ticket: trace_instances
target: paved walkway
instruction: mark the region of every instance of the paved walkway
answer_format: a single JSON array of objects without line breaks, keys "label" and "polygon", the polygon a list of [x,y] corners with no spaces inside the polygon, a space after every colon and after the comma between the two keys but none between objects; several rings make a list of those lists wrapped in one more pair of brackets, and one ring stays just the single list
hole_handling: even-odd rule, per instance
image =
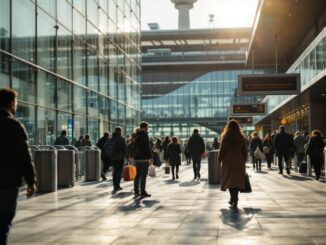
[{"label": "paved walkway", "polygon": [[326,183],[319,182],[296,174],[290,176],[277,174],[277,170],[265,170],[261,173],[256,173],[247,167],[254,193],[248,194],[240,194],[239,209],[234,211],[227,203],[229,199],[229,192],[221,192],[216,185],[207,185],[207,164],[202,164],[202,174],[203,178],[200,182],[192,180],[193,175],[191,167],[186,165],[181,167],[180,180],[173,181],[160,170],[157,178],[149,178],[148,185],[148,192],[152,194],[152,198],[142,199],[133,199],[132,182],[125,182],[121,185],[124,189],[120,193],[112,195],[112,181],[100,182],[78,183],[75,187],[61,190],[56,193],[44,194],[26,200],[21,192],[18,210],[10,236],[10,244],[164,244],[218,244],[235,245],[244,244],[248,245],[279,244],[326,244]]}]

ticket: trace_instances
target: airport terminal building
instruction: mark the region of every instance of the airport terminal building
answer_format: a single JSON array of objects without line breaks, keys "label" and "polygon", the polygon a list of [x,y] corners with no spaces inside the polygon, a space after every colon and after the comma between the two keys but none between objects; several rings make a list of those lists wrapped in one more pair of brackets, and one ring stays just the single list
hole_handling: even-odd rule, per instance
[{"label": "airport terminal building", "polygon": [[62,129],[66,129],[70,140],[88,133],[94,144],[104,131],[111,130],[118,125],[124,129],[126,134],[130,134],[140,120],[141,113],[140,100],[140,82],[141,62],[140,39],[140,0],[119,1],[115,0],[77,0],[47,1],[25,0],[1,0],[0,5],[0,87],[10,87],[19,92],[19,104],[16,117],[23,122],[27,129],[32,144],[52,144],[54,140]]}]

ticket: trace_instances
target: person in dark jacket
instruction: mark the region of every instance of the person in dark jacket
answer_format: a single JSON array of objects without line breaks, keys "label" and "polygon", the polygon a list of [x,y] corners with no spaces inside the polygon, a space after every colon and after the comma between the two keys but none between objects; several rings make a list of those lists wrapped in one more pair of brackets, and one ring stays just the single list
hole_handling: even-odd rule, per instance
[{"label": "person in dark jacket", "polygon": [[109,139],[110,135],[109,132],[105,131],[103,135],[98,141],[96,145],[101,151],[101,158],[103,165],[101,176],[101,177],[103,181],[107,180],[106,175],[107,171],[108,171],[111,164],[111,163],[110,159],[105,156],[104,152],[104,148],[105,142],[106,144]]},{"label": "person in dark jacket", "polygon": [[[149,165],[152,160],[152,153],[149,139],[148,134],[148,129],[149,125],[148,123],[144,121],[140,123],[140,128],[137,130],[135,139],[134,140],[134,155],[135,153],[134,159],[136,166],[136,172],[137,170],[136,176],[134,182],[134,191],[135,197],[139,197],[139,193],[142,198],[148,197],[152,196],[146,192],[146,180],[148,172]],[[139,179],[141,182],[141,192],[140,194],[139,192]]]},{"label": "person in dark jacket", "polygon": [[170,137],[168,136],[166,136],[162,145],[163,153],[163,158],[166,163],[168,162],[168,146],[170,143]]},{"label": "person in dark jacket", "polygon": [[215,138],[214,139],[213,143],[212,148],[216,150],[219,149],[220,145],[220,143],[217,137]]},{"label": "person in dark jacket", "polygon": [[69,141],[67,137],[66,138],[67,132],[66,130],[62,130],[61,133],[61,135],[55,140],[53,144],[56,145],[69,145]]},{"label": "person in dark jacket", "polygon": [[0,244],[7,244],[7,240],[12,221],[15,215],[16,211],[17,200],[19,189],[22,183],[22,177],[27,184],[27,197],[31,197],[36,189],[35,184],[35,170],[28,141],[28,137],[24,126],[18,121],[14,119],[14,115],[17,109],[17,93],[11,89],[0,89],[0,134],[5,140],[0,141],[0,154],[1,158],[0,165]]},{"label": "person in dark jacket", "polygon": [[[181,164],[181,156],[180,158],[181,151],[181,147],[177,137],[172,137],[172,141],[168,146],[168,160],[172,169],[172,180],[178,179],[179,177],[178,172],[179,174],[179,167]],[[176,168],[176,173],[175,171]]]},{"label": "person in dark jacket", "polygon": [[277,158],[278,156],[279,174],[283,174],[283,157],[286,164],[286,168],[287,174],[290,174],[290,161],[289,161],[291,156],[295,151],[295,145],[293,137],[289,134],[285,132],[285,126],[281,125],[279,129],[279,133],[275,135],[273,144],[275,151]]},{"label": "person in dark jacket", "polygon": [[308,143],[306,154],[309,155],[311,163],[314,169],[314,171],[316,175],[316,180],[319,180],[321,172],[321,168],[323,161],[323,151],[325,147],[325,144],[320,131],[316,130],[313,130],[310,139]]},{"label": "person in dark jacket", "polygon": [[77,149],[78,148],[82,147],[82,141],[84,138],[84,136],[82,135],[80,136],[79,137],[79,138],[74,145]]},{"label": "person in dark jacket", "polygon": [[253,167],[254,169],[256,165],[256,172],[261,171],[261,163],[262,159],[259,159],[255,157],[254,153],[256,150],[258,146],[262,153],[263,152],[263,148],[262,141],[258,135],[258,133],[253,131],[251,139],[249,143],[249,148],[251,156],[252,156]]},{"label": "person in dark jacket", "polygon": [[271,164],[273,161],[274,151],[272,138],[271,138],[270,134],[266,134],[262,144],[263,146],[263,151],[266,156],[267,164],[267,166],[270,170],[271,168]]},{"label": "person in dark jacket", "polygon": [[120,183],[124,164],[124,160],[127,158],[127,154],[126,149],[127,147],[125,138],[122,135],[122,129],[121,127],[117,127],[116,126],[115,131],[112,135],[112,140],[115,141],[115,145],[114,149],[115,151],[114,155],[110,159],[112,163],[113,169],[113,182],[114,192],[121,190],[122,190]]},{"label": "person in dark jacket", "polygon": [[82,141],[82,146],[90,146],[91,148],[92,143],[91,145],[90,136],[87,134],[86,134],[84,139]]},{"label": "person in dark jacket", "polygon": [[296,148],[297,164],[298,167],[302,161],[303,162],[305,156],[305,152],[304,145],[307,144],[308,140],[305,139],[305,138],[300,131],[297,131],[295,134],[294,140]]},{"label": "person in dark jacket", "polygon": [[188,140],[185,140],[184,145],[184,152],[186,159],[187,165],[191,164],[191,156],[189,150],[187,146],[188,144]]},{"label": "person in dark jacket", "polygon": [[200,136],[199,131],[198,129],[194,129],[193,132],[192,136],[189,138],[188,142],[187,147],[192,158],[193,163],[194,179],[200,179],[201,175],[200,176],[201,158],[202,155],[205,151],[205,144],[203,138]]}]

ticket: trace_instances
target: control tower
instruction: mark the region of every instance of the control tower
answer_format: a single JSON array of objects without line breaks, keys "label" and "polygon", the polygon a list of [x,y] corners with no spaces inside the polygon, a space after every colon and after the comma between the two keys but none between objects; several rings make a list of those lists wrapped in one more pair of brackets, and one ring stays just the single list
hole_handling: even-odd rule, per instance
[{"label": "control tower", "polygon": [[193,4],[198,0],[170,0],[175,4],[175,8],[179,10],[179,23],[178,28],[181,29],[190,29],[189,11],[192,7],[193,9]]}]

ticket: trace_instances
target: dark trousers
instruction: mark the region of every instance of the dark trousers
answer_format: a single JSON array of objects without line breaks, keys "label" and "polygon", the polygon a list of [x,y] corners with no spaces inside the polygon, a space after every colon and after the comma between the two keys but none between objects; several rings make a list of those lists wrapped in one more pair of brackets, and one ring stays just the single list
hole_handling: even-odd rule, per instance
[{"label": "dark trousers", "polygon": [[297,159],[297,166],[299,166],[301,162],[303,162],[305,155],[305,153],[296,153]]},{"label": "dark trousers", "polygon": [[101,157],[103,165],[102,172],[105,174],[108,172],[109,168],[111,165],[111,161],[110,159],[105,157]]},{"label": "dark trousers", "polygon": [[201,157],[200,155],[198,156],[192,156],[193,165],[193,169],[194,175],[195,177],[199,177],[200,173],[201,163]]},{"label": "dark trousers", "polygon": [[149,164],[148,160],[143,162],[136,162],[136,176],[134,182],[134,189],[135,193],[139,193],[139,181],[141,181],[141,192],[142,194],[146,192],[146,180],[148,172]]},{"label": "dark trousers", "polygon": [[252,155],[253,164],[254,168],[256,165],[256,170],[259,171],[257,170],[261,170],[261,159],[258,159],[253,156]]},{"label": "dark trousers", "polygon": [[321,174],[321,168],[323,160],[322,158],[310,158],[312,166],[313,166],[314,171],[317,178],[319,179]]},{"label": "dark trousers", "polygon": [[235,188],[229,188],[230,197],[231,199],[231,203],[237,203],[238,201],[239,188],[237,187]]},{"label": "dark trousers", "polygon": [[120,185],[122,174],[123,166],[124,164],[124,160],[112,160],[113,170],[112,177],[113,175],[113,185],[114,189],[116,189],[121,186]]},{"label": "dark trousers", "polygon": [[13,189],[0,190],[0,244],[2,245],[6,245],[10,227],[11,227],[11,223],[14,217],[16,212],[17,200],[18,192],[18,188],[11,188]]},{"label": "dark trousers", "polygon": [[283,157],[286,164],[286,168],[290,169],[288,168],[290,168],[289,163],[289,156],[287,154],[283,154],[279,153],[278,156],[278,162],[279,170],[282,174],[283,172]]},{"label": "dark trousers", "polygon": [[175,168],[176,170],[176,175],[178,175],[179,171],[179,165],[174,165],[170,166],[172,167],[172,176],[175,176]]},{"label": "dark trousers", "polygon": [[271,168],[271,164],[273,161],[273,153],[266,153],[267,167],[270,168]]}]

